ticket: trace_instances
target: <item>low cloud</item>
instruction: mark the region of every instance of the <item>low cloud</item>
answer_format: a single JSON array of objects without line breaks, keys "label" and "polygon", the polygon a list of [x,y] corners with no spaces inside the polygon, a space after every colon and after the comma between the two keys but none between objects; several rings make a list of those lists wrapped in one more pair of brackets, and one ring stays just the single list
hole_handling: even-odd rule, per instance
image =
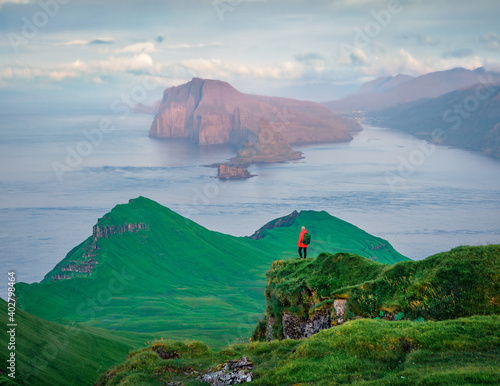
[{"label": "low cloud", "polygon": [[71,46],[86,45],[92,45],[109,44],[113,44],[115,43],[114,39],[110,38],[97,38],[89,41],[87,40],[74,40],[62,43],[58,43],[57,45]]},{"label": "low cloud", "polygon": [[116,51],[118,53],[132,53],[134,54],[151,53],[160,51],[156,49],[155,45],[151,42],[141,42],[143,43],[138,43],[131,45],[125,47]]},{"label": "low cloud", "polygon": [[457,50],[445,52],[443,53],[443,57],[446,58],[465,58],[473,56],[473,50],[471,49],[457,49]]},{"label": "low cloud", "polygon": [[90,45],[95,44],[113,44],[115,43],[113,39],[109,38],[103,38],[99,39],[95,39],[87,43]]}]

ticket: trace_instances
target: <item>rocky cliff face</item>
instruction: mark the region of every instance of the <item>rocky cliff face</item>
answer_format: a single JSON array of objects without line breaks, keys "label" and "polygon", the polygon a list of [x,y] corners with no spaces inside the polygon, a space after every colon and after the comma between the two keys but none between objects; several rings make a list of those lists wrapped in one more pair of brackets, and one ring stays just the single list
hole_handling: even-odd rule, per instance
[{"label": "rocky cliff face", "polygon": [[266,224],[262,227],[257,230],[253,235],[249,236],[249,238],[256,240],[264,238],[266,234],[265,231],[271,229],[282,227],[289,227],[293,225],[296,219],[300,213],[294,210],[291,214],[281,217],[270,222]]},{"label": "rocky cliff face", "polygon": [[274,98],[240,93],[226,82],[194,78],[189,82],[183,85],[166,89],[149,133],[150,137],[186,138],[201,145],[225,144],[242,145],[247,139],[258,136],[260,120],[271,122],[273,131],[280,133],[288,144],[302,143],[351,141],[351,133],[362,129],[356,122],[337,115],[320,104],[283,98]]},{"label": "rocky cliff face", "polygon": [[122,234],[126,232],[137,232],[143,229],[148,229],[148,225],[143,223],[131,224],[127,224],[112,226],[103,226],[98,223],[93,228],[93,235],[92,237],[94,241],[100,238],[108,238],[115,234]]},{"label": "rocky cliff face", "polygon": [[306,318],[302,318],[288,312],[284,312],[277,317],[273,315],[266,317],[266,335],[268,342],[276,338],[276,331],[282,331],[282,337],[285,339],[295,339],[297,340],[307,338],[321,331],[344,323],[344,316],[346,308],[346,299],[335,299],[333,305],[321,310]]},{"label": "rocky cliff face", "polygon": [[122,234],[126,232],[138,232],[141,230],[149,228],[147,224],[141,223],[132,223],[117,225],[102,225],[99,221],[93,228],[93,235],[80,246],[80,253],[75,256],[73,253],[75,250],[70,251],[65,259],[60,262],[55,268],[50,276],[44,278],[44,282],[48,280],[53,281],[69,279],[73,277],[91,276],[94,268],[99,264],[98,258],[99,244],[99,240],[109,238],[116,234]]}]

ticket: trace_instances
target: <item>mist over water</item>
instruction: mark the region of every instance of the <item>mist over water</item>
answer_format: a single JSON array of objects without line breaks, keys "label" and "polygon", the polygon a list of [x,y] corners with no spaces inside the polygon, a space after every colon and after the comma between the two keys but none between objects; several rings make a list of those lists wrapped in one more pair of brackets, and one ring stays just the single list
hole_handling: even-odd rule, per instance
[{"label": "mist over water", "polygon": [[[85,149],[81,143],[89,140],[85,133],[94,133],[102,118],[98,115],[76,116],[38,116],[6,115],[0,124],[0,187],[0,260],[4,279],[11,270],[16,271],[18,281],[39,282],[71,249],[89,236],[96,221],[115,206],[141,195],[156,201],[210,229],[238,236],[249,235],[267,222],[296,210],[324,210],[390,242],[399,252],[415,260],[464,244],[500,243],[500,161],[476,153],[442,147],[433,147],[406,134],[387,129],[367,126],[351,143],[303,146],[295,148],[304,153],[304,159],[282,164],[254,165],[249,170],[255,177],[242,181],[218,181],[215,169],[202,166],[229,159],[236,151],[228,146],[201,147],[182,140],[158,140],[147,137],[152,116],[138,115],[116,123],[116,130],[105,134],[73,165],[58,176],[53,169],[54,161],[67,166],[68,151]],[[0,296],[6,299],[7,279],[0,281]]]}]

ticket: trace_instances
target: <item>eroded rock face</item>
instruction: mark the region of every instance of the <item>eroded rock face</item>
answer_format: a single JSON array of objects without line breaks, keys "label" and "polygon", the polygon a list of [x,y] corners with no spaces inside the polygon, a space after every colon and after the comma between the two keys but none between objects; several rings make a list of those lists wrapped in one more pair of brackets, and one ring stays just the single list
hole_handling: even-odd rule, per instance
[{"label": "eroded rock face", "polygon": [[97,259],[97,253],[99,249],[98,240],[102,238],[109,238],[116,234],[122,234],[128,232],[132,232],[134,233],[144,229],[149,229],[149,225],[142,223],[134,223],[110,226],[108,225],[101,225],[98,223],[93,228],[92,238],[87,243],[84,251],[80,258],[67,262],[65,265],[59,264],[60,271],[66,273],[52,275],[50,278],[51,281],[66,280],[76,276],[91,276],[94,268],[100,263]]},{"label": "eroded rock face", "polygon": [[344,317],[346,306],[346,299],[335,299],[334,302],[335,318],[335,322],[338,324],[343,324],[344,322]]},{"label": "eroded rock face", "polygon": [[238,384],[252,381],[252,371],[254,364],[246,356],[237,360],[231,360],[222,365],[220,370],[210,371],[202,376],[202,380],[216,386],[220,386]]},{"label": "eroded rock face", "polygon": [[319,332],[320,331],[331,327],[329,312],[318,312],[306,321],[301,320],[292,314],[284,313],[282,318],[283,332],[284,337],[288,339],[301,339],[309,337]]},{"label": "eroded rock face", "polygon": [[361,131],[361,126],[354,121],[337,115],[321,104],[284,98],[275,98],[244,94],[236,90],[226,82],[193,78],[189,83],[166,89],[149,132],[150,137],[186,138],[201,145],[226,144],[243,145],[248,138],[258,135],[260,119],[271,122],[273,131],[281,134],[287,143],[343,142],[352,140],[350,132]]},{"label": "eroded rock face", "polygon": [[218,177],[222,179],[243,179],[250,178],[251,174],[249,172],[246,168],[230,164],[223,163],[218,166]]},{"label": "eroded rock face", "polygon": [[279,218],[268,223],[256,231],[254,233],[252,236],[248,237],[255,240],[261,239],[265,237],[265,231],[271,229],[282,227],[289,227],[293,225],[296,219],[300,213],[295,210],[292,213],[286,216]]},{"label": "eroded rock face", "polygon": [[99,238],[108,238],[115,234],[122,234],[126,232],[137,232],[143,229],[148,229],[147,224],[141,223],[135,224],[126,224],[114,226],[104,226],[97,224],[93,227],[93,239],[96,240]]}]

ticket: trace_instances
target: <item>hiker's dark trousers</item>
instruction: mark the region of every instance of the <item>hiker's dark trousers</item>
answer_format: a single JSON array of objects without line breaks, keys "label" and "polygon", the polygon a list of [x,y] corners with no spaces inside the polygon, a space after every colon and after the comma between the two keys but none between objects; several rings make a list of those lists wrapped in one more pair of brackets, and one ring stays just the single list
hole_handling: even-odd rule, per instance
[{"label": "hiker's dark trousers", "polygon": [[[307,258],[307,247],[298,247],[298,252],[301,259],[304,258],[304,259]],[[304,256],[302,256],[302,251],[304,252]]]}]

